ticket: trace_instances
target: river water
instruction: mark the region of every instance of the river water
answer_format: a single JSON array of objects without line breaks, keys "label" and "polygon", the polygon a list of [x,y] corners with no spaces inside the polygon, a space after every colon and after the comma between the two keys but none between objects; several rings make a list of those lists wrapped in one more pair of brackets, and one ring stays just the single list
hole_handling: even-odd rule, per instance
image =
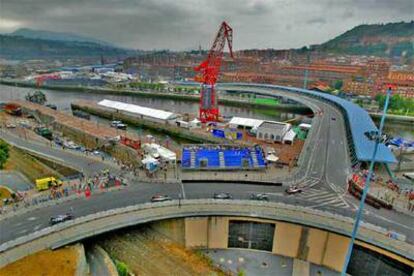
[{"label": "river water", "polygon": [[[71,92],[52,90],[48,90],[42,89],[49,103],[57,105],[58,109],[71,113],[70,106],[71,102],[82,99],[87,100],[98,101],[104,99],[108,99],[131,103],[139,105],[181,113],[188,113],[197,114],[198,110],[198,102],[193,102],[181,101],[177,100],[136,97],[128,95],[97,94],[81,92]],[[236,116],[278,121],[285,121],[296,117],[299,114],[280,112],[276,110],[264,109],[257,109],[249,107],[242,107],[220,106],[220,111],[223,116]],[[0,102],[16,99],[24,99],[26,94],[35,90],[34,88],[28,88],[0,85]],[[391,124],[386,123],[385,128],[386,132],[394,136],[401,136],[408,139],[414,139],[414,126],[407,125]],[[95,117],[92,118],[95,120],[100,120]],[[100,121],[106,122],[104,119]]]}]

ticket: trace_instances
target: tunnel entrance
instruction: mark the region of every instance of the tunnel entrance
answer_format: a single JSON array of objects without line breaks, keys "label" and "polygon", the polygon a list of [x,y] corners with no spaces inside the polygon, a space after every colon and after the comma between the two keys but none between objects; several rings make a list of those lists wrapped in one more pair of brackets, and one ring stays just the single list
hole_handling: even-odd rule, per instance
[{"label": "tunnel entrance", "polygon": [[273,247],[273,240],[275,228],[275,225],[270,223],[263,223],[247,221],[235,221],[231,220],[229,223],[228,248],[242,248],[269,251],[271,252]]}]

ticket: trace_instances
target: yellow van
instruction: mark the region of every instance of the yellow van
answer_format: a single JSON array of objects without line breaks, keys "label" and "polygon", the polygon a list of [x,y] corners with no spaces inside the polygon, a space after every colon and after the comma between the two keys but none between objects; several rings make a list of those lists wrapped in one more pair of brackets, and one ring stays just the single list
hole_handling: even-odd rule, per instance
[{"label": "yellow van", "polygon": [[36,187],[38,191],[46,190],[52,187],[55,187],[60,186],[63,184],[61,180],[57,179],[54,177],[47,177],[45,178],[37,179],[36,182]]}]

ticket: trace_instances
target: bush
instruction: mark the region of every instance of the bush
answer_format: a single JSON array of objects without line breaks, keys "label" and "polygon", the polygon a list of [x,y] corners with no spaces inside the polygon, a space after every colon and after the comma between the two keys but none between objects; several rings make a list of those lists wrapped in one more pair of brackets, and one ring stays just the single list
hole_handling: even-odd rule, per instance
[{"label": "bush", "polygon": [[0,169],[3,169],[4,165],[7,161],[9,157],[9,145],[5,142],[2,140],[0,140]]},{"label": "bush", "polygon": [[123,262],[119,261],[115,261],[117,270],[119,275],[120,276],[128,276],[129,274],[129,270],[127,265]]}]

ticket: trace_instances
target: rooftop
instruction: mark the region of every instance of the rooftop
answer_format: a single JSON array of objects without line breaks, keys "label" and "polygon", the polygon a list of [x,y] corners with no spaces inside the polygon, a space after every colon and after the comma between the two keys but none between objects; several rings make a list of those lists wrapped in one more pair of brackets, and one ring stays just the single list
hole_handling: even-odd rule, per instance
[{"label": "rooftop", "polygon": [[117,110],[126,111],[132,113],[141,115],[153,118],[164,120],[168,120],[173,119],[177,117],[177,115],[171,112],[166,111],[157,109],[150,108],[132,104],[104,99],[104,100],[98,102],[98,105],[106,107],[113,108]]},{"label": "rooftop", "polygon": [[261,127],[267,128],[280,129],[285,129],[289,128],[290,124],[285,123],[281,122],[269,121],[264,121],[258,126]]}]

